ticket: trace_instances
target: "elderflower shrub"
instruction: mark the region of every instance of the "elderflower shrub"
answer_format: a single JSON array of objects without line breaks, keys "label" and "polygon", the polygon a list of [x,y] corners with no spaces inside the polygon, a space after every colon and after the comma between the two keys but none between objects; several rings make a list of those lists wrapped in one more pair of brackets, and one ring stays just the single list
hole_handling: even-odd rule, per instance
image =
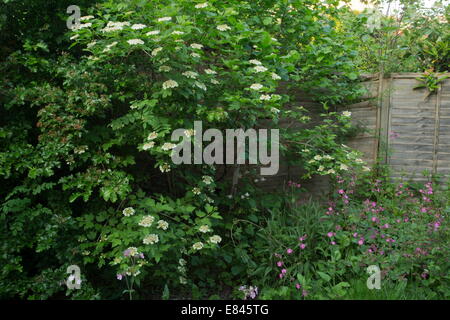
[{"label": "elderflower shrub", "polygon": [[[0,175],[6,182],[2,191],[2,224],[5,228],[2,260],[2,290],[11,296],[31,296],[25,284],[20,291],[14,283],[29,283],[36,280],[22,271],[28,268],[20,254],[30,248],[39,253],[43,268],[58,269],[61,264],[75,261],[96,266],[94,273],[104,283],[111,281],[111,267],[116,274],[126,274],[128,268],[138,268],[126,276],[156,287],[193,285],[212,286],[237,280],[248,265],[235,250],[229,235],[236,219],[249,216],[254,220],[262,219],[262,207],[271,206],[277,198],[263,192],[252,183],[256,175],[243,172],[238,189],[233,191],[226,178],[231,168],[224,166],[174,165],[170,158],[173,148],[170,134],[176,128],[186,128],[186,138],[193,138],[193,121],[202,120],[205,128],[253,128],[265,125],[276,128],[281,118],[308,124],[309,120],[306,110],[295,108],[295,94],[281,89],[331,88],[334,92],[318,95],[327,101],[341,102],[355,93],[347,80],[354,79],[355,73],[348,59],[349,47],[329,39],[340,39],[332,18],[338,8],[332,3],[323,6],[320,0],[309,0],[306,12],[304,3],[293,3],[288,15],[283,1],[164,1],[104,0],[91,7],[83,6],[84,21],[81,28],[69,31],[64,39],[60,17],[47,18],[36,4],[32,9],[44,21],[55,21],[45,34],[31,25],[38,38],[35,43],[19,38],[17,51],[7,56],[5,69],[4,124],[0,130],[2,141]],[[295,165],[302,165],[313,158],[301,149],[310,148],[314,155],[329,155],[351,168],[352,164],[341,157],[339,135],[348,133],[347,118],[329,114],[324,117],[329,123],[311,130],[282,131],[281,149]],[[123,260],[123,251],[135,247],[145,258]],[[246,243],[252,243],[257,233],[246,229],[240,230]],[[8,14],[8,21],[28,21],[14,18],[23,14],[21,9]],[[188,261],[182,273],[175,270],[180,257]],[[307,172],[315,173],[319,167],[306,165]],[[205,225],[212,231],[200,232],[199,228]],[[204,274],[210,275],[212,281],[204,282]],[[330,165],[326,171],[338,170]]]},{"label": "elderflower shrub", "polygon": [[[161,259],[180,259],[179,252],[196,255],[219,246],[223,236],[198,233],[198,225],[218,225],[221,215],[208,203],[225,203],[215,193],[214,168],[173,165],[170,158],[175,144],[169,140],[171,132],[179,127],[191,132],[194,120],[202,119],[204,128],[254,128],[263,119],[276,127],[281,117],[305,123],[310,122],[306,110],[300,107],[286,111],[285,105],[290,99],[289,94],[278,93],[282,80],[298,79],[295,70],[300,58],[296,50],[285,51],[275,36],[275,30],[271,24],[260,24],[246,20],[247,4],[237,2],[227,9],[215,1],[199,7],[190,1],[178,1],[170,7],[165,6],[163,0],[141,6],[137,12],[132,4],[121,4],[131,10],[123,14],[123,8],[99,5],[92,13],[91,27],[75,30],[74,44],[86,52],[80,63],[95,74],[95,79],[110,87],[109,98],[123,101],[124,105],[118,116],[110,121],[112,144],[136,149],[140,156],[151,160],[159,175],[187,181],[177,187],[182,196],[177,199],[165,195],[162,201],[144,199],[142,195],[128,194],[127,199],[136,199],[130,202],[154,215],[155,221],[142,229],[139,224],[145,212],[117,221],[111,225],[108,237],[113,249],[105,253],[106,257],[114,258],[128,245],[139,246],[150,265],[159,263]],[[325,113],[323,124],[311,130],[283,131],[283,138],[290,141],[281,149],[296,158],[296,164],[303,164],[309,175],[316,173],[334,175],[348,167],[361,166],[347,150],[342,150],[337,137],[350,131],[350,113]],[[328,151],[319,164],[310,162],[312,155],[319,150]],[[190,210],[178,212],[170,202],[181,202]],[[248,185],[241,198],[251,204]],[[228,19],[221,14],[225,9],[234,19]],[[300,151],[306,144],[312,152]],[[168,221],[168,225],[158,223],[159,218]],[[167,213],[161,212],[160,207],[168,207]]]}]

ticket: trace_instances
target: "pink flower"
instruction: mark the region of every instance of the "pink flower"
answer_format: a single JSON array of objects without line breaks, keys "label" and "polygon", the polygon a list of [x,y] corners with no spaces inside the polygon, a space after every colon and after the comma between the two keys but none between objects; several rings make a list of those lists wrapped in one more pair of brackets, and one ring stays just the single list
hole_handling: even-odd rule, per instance
[{"label": "pink flower", "polygon": [[360,239],[359,241],[358,239],[358,243],[359,245],[363,245],[364,243],[364,239]]},{"label": "pink flower", "polygon": [[282,274],[286,274],[287,273],[287,269],[282,269],[281,272]]},{"label": "pink flower", "polygon": [[301,286],[298,282],[295,286],[298,291],[301,287]]},{"label": "pink flower", "polygon": [[306,233],[305,235],[304,235],[298,239],[300,240],[298,241],[304,241],[307,237]]},{"label": "pink flower", "polygon": [[303,243],[299,245],[300,249],[303,249],[301,250],[305,249],[306,245],[307,244],[303,244]]},{"label": "pink flower", "polygon": [[331,241],[330,244],[332,245],[336,245],[336,242],[335,241]]},{"label": "pink flower", "polygon": [[340,194],[344,194],[345,191],[343,189],[339,189],[341,190],[338,190],[339,195]]},{"label": "pink flower", "polygon": [[116,276],[118,280],[122,280],[123,277],[122,274],[117,274]]},{"label": "pink flower", "polygon": [[279,275],[280,280],[281,279],[282,279],[284,275],[281,273]]},{"label": "pink flower", "polygon": [[304,289],[302,291],[302,296],[306,297],[308,295],[308,291]]},{"label": "pink flower", "polygon": [[336,234],[333,232],[329,232],[328,231],[327,236],[331,238],[332,237]]},{"label": "pink flower", "polygon": [[354,237],[356,238],[358,235],[358,233],[354,233],[353,236]]},{"label": "pink flower", "polygon": [[277,264],[278,267],[282,267],[283,266],[283,262],[282,261],[278,261]]},{"label": "pink flower", "polygon": [[292,254],[293,252],[294,251],[290,248],[287,249],[287,254]]}]

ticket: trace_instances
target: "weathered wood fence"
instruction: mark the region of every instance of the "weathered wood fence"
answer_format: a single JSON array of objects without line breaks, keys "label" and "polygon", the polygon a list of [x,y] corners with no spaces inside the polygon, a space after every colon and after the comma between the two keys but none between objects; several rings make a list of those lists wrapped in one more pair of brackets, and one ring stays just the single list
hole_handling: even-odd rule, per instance
[{"label": "weathered wood fence", "polygon": [[[395,73],[381,79],[378,75],[362,75],[362,83],[367,89],[360,102],[346,107],[342,110],[352,111],[352,121],[363,129],[359,134],[348,142],[349,146],[362,152],[364,160],[370,165],[378,160],[389,165],[392,170],[392,177],[424,182],[428,177],[422,175],[425,170],[430,174],[442,174],[450,177],[450,78],[442,81],[437,92],[426,97],[427,89],[413,89],[422,82],[415,80],[423,74],[417,73]],[[264,186],[269,189],[278,189],[290,179],[297,180],[302,170],[298,168],[284,165],[276,176],[268,178]],[[329,191],[328,176],[317,176],[312,179],[302,183],[309,191],[309,195],[319,196]],[[301,105],[308,109],[313,117],[313,123],[319,121],[318,116],[323,110],[321,105],[312,101],[305,94],[299,93],[294,102],[297,105]]]},{"label": "weathered wood fence", "polygon": [[413,89],[422,83],[416,79],[423,74],[417,73],[396,73],[382,79],[376,76],[368,76],[364,84],[367,88],[367,100],[348,107],[352,113],[354,122],[367,127],[367,132],[351,140],[351,146],[365,153],[365,159],[372,164],[378,157],[392,169],[392,178],[403,177],[410,180],[423,181],[429,179],[422,173],[427,171],[428,175],[435,174],[450,175],[450,78],[441,82],[437,91],[427,96],[427,88]]}]

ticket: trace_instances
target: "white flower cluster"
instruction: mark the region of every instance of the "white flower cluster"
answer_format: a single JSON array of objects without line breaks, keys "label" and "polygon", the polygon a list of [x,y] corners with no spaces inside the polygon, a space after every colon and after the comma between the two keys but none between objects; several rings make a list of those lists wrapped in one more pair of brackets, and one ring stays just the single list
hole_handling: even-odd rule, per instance
[{"label": "white flower cluster", "polygon": [[203,182],[208,185],[212,183],[213,182],[213,178],[210,176],[203,176],[202,179]]},{"label": "white flower cluster", "polygon": [[155,143],[154,141],[151,141],[146,143],[142,146],[143,151],[144,150],[145,151],[150,149],[154,147]]},{"label": "white flower cluster", "polygon": [[80,19],[78,20],[82,21],[89,20],[94,18],[94,16],[90,15],[88,16],[84,16],[80,17]]},{"label": "white flower cluster", "polygon": [[222,240],[222,238],[218,235],[213,235],[213,236],[209,238],[209,242],[216,244],[220,243]]},{"label": "white flower cluster", "polygon": [[192,47],[194,49],[202,49],[203,47],[203,45],[195,43],[193,43],[189,46]]},{"label": "white flower cluster", "polygon": [[171,170],[171,168],[169,164],[167,163],[165,163],[161,165],[160,164],[159,168],[162,173],[170,172]]},{"label": "white flower cluster", "polygon": [[193,249],[197,250],[201,250],[204,246],[202,242],[197,242],[195,243],[194,243],[192,247],[193,247]]},{"label": "white flower cluster", "polygon": [[203,233],[211,232],[212,231],[208,225],[203,225],[199,227],[199,231]]},{"label": "white flower cluster", "polygon": [[139,45],[145,44],[143,43],[145,42],[140,39],[131,39],[127,41],[128,44],[133,45],[137,45],[141,44]]},{"label": "white flower cluster", "polygon": [[150,31],[146,33],[147,36],[156,35],[157,35],[161,32],[158,30],[152,30],[154,31]]},{"label": "white flower cluster", "polygon": [[158,137],[158,133],[154,131],[152,132],[148,135],[147,140],[153,140],[157,138]]},{"label": "white flower cluster", "polygon": [[162,150],[167,151],[175,148],[176,146],[175,144],[171,143],[164,143],[162,147]]},{"label": "white flower cluster", "polygon": [[143,29],[147,27],[145,24],[133,24],[131,27],[131,29],[135,30],[139,30]]},{"label": "white flower cluster", "polygon": [[161,22],[165,22],[170,21],[173,19],[170,17],[164,17],[160,18],[156,21]]},{"label": "white flower cluster", "polygon": [[197,4],[195,6],[196,9],[206,8],[208,5],[208,3],[207,2],[203,3]]},{"label": "white flower cluster", "polygon": [[163,220],[159,220],[157,224],[157,227],[158,229],[167,230],[169,226],[169,223]]},{"label": "white flower cluster", "polygon": [[155,244],[159,242],[159,236],[156,234],[151,234],[147,236],[143,239],[143,243],[146,244]]},{"label": "white flower cluster", "polygon": [[194,136],[196,132],[194,129],[188,129],[184,131],[185,136],[189,138],[192,136]]},{"label": "white flower cluster", "polygon": [[165,89],[166,89],[178,87],[178,83],[176,81],[172,80],[168,80],[164,82],[162,86],[164,90]]},{"label": "white flower cluster", "polygon": [[257,73],[264,72],[268,70],[267,68],[261,65],[259,66],[257,66],[253,68],[254,72]]},{"label": "white flower cluster", "polygon": [[206,74],[213,75],[217,74],[217,72],[211,69],[205,69],[204,71]]},{"label": "white flower cluster", "polygon": [[182,73],[182,75],[188,78],[195,79],[197,78],[198,74],[198,73],[191,71],[186,71]]},{"label": "white flower cluster", "polygon": [[153,223],[155,219],[153,216],[149,215],[145,216],[144,216],[138,224],[143,227],[150,227]]},{"label": "white flower cluster", "polygon": [[92,23],[85,23],[83,24],[77,24],[71,29],[74,30],[79,30],[84,28],[88,28],[92,26]]},{"label": "white flower cluster", "polygon": [[232,30],[231,29],[227,24],[221,24],[223,25],[219,25],[215,28],[217,28],[217,30],[222,31]]},{"label": "white flower cluster", "polygon": [[258,91],[263,88],[263,85],[262,85],[258,83],[254,83],[256,84],[252,84],[250,87],[250,89],[257,91]]},{"label": "white flower cluster", "polygon": [[105,46],[105,50],[104,48],[103,52],[107,52],[111,50],[110,49],[118,44],[118,42],[116,41],[113,42]]},{"label": "white flower cluster", "polygon": [[132,207],[128,207],[124,209],[123,209],[122,213],[124,214],[122,215],[129,217],[127,216],[131,216],[134,215],[135,211]]},{"label": "white flower cluster", "polygon": [[117,22],[109,21],[106,26],[106,27],[101,30],[103,32],[110,32],[122,30],[124,26],[128,26],[131,24],[128,22]]}]

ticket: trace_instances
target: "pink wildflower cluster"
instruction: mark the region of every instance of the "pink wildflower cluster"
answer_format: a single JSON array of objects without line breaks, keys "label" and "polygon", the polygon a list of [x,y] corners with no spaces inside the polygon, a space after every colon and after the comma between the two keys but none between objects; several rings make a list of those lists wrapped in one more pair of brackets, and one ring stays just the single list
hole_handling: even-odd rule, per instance
[{"label": "pink wildflower cluster", "polygon": [[297,183],[293,181],[288,180],[290,181],[287,182],[288,187],[299,188],[301,188],[301,184]]}]

